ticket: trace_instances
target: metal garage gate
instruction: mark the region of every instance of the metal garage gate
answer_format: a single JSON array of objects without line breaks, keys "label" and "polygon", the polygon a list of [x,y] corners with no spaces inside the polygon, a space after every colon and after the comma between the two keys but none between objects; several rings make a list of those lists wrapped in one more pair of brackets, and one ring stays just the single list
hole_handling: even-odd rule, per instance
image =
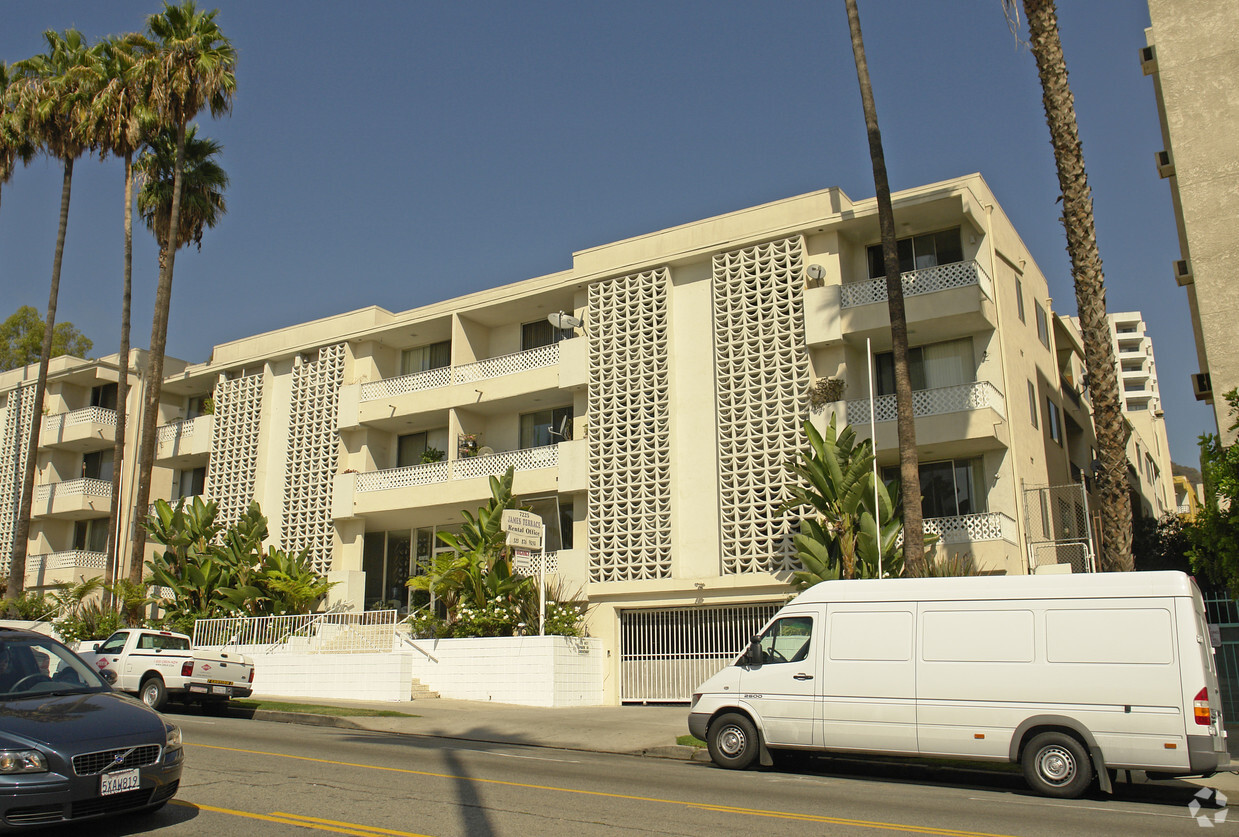
[{"label": "metal garage gate", "polygon": [[781,607],[783,601],[751,605],[710,607],[699,606],[661,609],[633,609],[620,611],[620,698],[622,702],[689,702],[693,691],[700,683],[732,662],[749,641]]}]

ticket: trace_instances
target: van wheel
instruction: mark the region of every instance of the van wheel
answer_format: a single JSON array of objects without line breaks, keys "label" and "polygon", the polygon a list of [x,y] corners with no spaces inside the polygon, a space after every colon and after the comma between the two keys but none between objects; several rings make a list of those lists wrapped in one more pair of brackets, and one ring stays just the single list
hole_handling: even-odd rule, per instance
[{"label": "van wheel", "polygon": [[759,748],[758,733],[752,722],[746,717],[739,714],[732,713],[721,716],[710,725],[707,744],[711,758],[716,765],[729,769],[744,769],[750,766],[757,756]]},{"label": "van wheel", "polygon": [[1045,732],[1034,737],[1026,746],[1021,760],[1025,779],[1031,788],[1042,795],[1059,798],[1077,798],[1083,794],[1093,780],[1093,769],[1087,750],[1078,740],[1067,734],[1056,732]]},{"label": "van wheel", "polygon": [[166,705],[168,697],[165,686],[161,678],[157,676],[153,676],[142,682],[140,690],[140,697],[145,704],[152,709],[159,711]]}]

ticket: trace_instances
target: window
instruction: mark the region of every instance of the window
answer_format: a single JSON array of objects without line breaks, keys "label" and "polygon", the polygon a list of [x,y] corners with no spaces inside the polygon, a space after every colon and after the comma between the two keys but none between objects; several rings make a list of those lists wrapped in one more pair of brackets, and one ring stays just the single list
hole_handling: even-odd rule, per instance
[{"label": "window", "polygon": [[96,479],[110,482],[113,474],[113,450],[109,449],[102,451],[83,454],[82,477],[89,479]]},{"label": "window", "polygon": [[410,591],[406,584],[413,571],[411,560],[411,530],[398,530],[386,532],[365,532],[363,543],[363,571],[365,575],[365,606],[370,610],[381,604],[384,608],[408,606]]},{"label": "window", "polygon": [[1039,428],[1037,396],[1034,383],[1029,380],[1028,387],[1029,404],[1031,423],[1034,428]]},{"label": "window", "polygon": [[[919,466],[920,486],[922,497],[922,514],[923,518],[954,517],[985,512],[986,508],[983,462],[981,458],[922,462]],[[883,467],[882,478],[888,482],[899,478],[899,467]]]},{"label": "window", "polygon": [[559,408],[543,410],[520,415],[520,448],[525,449],[544,446],[570,440],[572,436],[573,408],[569,406]]},{"label": "window", "polygon": [[449,340],[405,350],[401,354],[401,375],[408,375],[449,366],[451,361],[451,344]]},{"label": "window", "polygon": [[178,490],[178,498],[201,496],[205,494],[205,486],[206,466],[180,471],[177,482]]},{"label": "window", "polygon": [[427,449],[427,436],[425,432],[399,436],[397,442],[397,458],[396,467],[406,467],[422,464],[422,458]]},{"label": "window", "polygon": [[108,518],[98,518],[89,520],[79,520],[74,522],[74,537],[73,550],[100,553],[106,552],[108,532]]},{"label": "window", "polygon": [[[909,374],[913,391],[952,386],[974,382],[976,370],[971,337],[909,348]],[[889,395],[895,392],[893,352],[885,352],[875,356],[877,395]]]},{"label": "window", "polygon": [[1026,322],[1025,309],[1022,287],[1022,280],[1017,276],[1015,280],[1016,297],[1017,305],[1017,312],[1019,319],[1022,323]]},{"label": "window", "polygon": [[533,498],[521,498],[522,506],[527,507],[534,514],[541,518],[545,527],[544,552],[555,552],[573,548],[573,506],[572,501],[556,496]]},{"label": "window", "polygon": [[113,634],[98,647],[97,653],[101,655],[114,655],[118,654],[123,650],[127,640],[128,632],[121,631]]},{"label": "window", "polygon": [[117,408],[118,385],[114,383],[92,387],[90,406],[114,410]]},{"label": "window", "polygon": [[189,397],[187,401],[186,419],[189,420],[199,417],[205,414],[209,411],[213,411],[213,400],[211,395]]},{"label": "window", "polygon": [[811,640],[812,626],[812,618],[808,616],[790,616],[775,620],[759,638],[759,643],[762,653],[762,664],[776,664],[802,661],[807,657]]},{"label": "window", "polygon": [[1048,424],[1047,429],[1051,439],[1056,443],[1062,445],[1062,427],[1059,407],[1055,402],[1047,397],[1047,408]]},{"label": "window", "polygon": [[[963,261],[963,256],[960,229],[956,228],[897,240],[900,273],[945,264],[950,264]],[[868,247],[869,275],[871,279],[886,276],[881,244]]]},{"label": "window", "polygon": [[1038,337],[1046,348],[1050,347],[1049,339],[1047,313],[1045,309],[1040,302],[1034,302],[1036,311],[1037,329]]},{"label": "window", "polygon": [[551,325],[549,321],[544,319],[522,324],[521,341],[521,350],[526,351],[557,343],[569,335]]}]

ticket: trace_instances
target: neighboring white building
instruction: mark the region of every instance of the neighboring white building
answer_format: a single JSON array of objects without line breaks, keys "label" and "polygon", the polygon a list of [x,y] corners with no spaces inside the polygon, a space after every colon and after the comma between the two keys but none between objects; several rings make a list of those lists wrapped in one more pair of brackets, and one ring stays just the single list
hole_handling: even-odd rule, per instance
[{"label": "neighboring white building", "polygon": [[[804,444],[803,420],[825,425],[833,411],[870,436],[869,343],[877,371],[874,399],[880,465],[897,464],[885,282],[873,257],[879,237],[875,200],[854,201],[835,187],[576,252],[568,270],[396,313],[371,307],[216,346],[208,362],[171,367],[164,383],[154,496],[208,495],[228,520],[259,500],[278,545],[309,550],[317,567],[339,583],[331,595],[360,607],[407,598],[406,579],[489,493],[488,477],[515,467],[515,492],[546,520],[554,573],[591,602],[589,629],[607,648],[607,700],[678,700],[728,656],[788,597],[796,514],[782,511],[789,477],[786,465]],[[894,198],[907,305],[926,524],[942,541],[936,553],[967,552],[988,573],[1027,573],[1035,565],[1078,559],[1088,551],[1082,482],[1092,463],[1090,418],[1079,394],[1079,349],[1052,310],[1045,280],[985,182],[976,174],[897,193]],[[101,516],[88,492],[67,506],[52,485],[68,479],[109,443],[107,423],[91,413],[90,445],[67,445],[45,430],[39,490],[57,495],[36,505],[31,554],[73,553],[80,540],[78,522]],[[107,363],[58,360],[48,422],[68,422],[115,373]],[[0,377],[0,426],[6,435],[0,485],[11,485],[29,375],[21,370]],[[824,377],[842,379],[846,389],[832,409],[810,416],[808,390]],[[584,327],[561,332],[547,321],[559,311],[577,316]],[[1046,542],[1053,531],[1079,540],[1067,553]],[[0,493],[0,522],[16,516],[11,495]],[[135,427],[141,400],[136,391],[128,406]],[[1032,486],[1061,487],[1028,501]],[[70,573],[88,572],[95,564],[78,561]]]}]

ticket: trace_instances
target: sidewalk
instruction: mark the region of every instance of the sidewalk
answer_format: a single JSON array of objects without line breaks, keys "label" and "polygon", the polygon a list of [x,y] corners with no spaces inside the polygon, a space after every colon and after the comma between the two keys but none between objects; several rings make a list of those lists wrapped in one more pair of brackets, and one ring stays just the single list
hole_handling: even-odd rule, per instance
[{"label": "sidewalk", "polygon": [[[261,710],[252,713],[256,720],[309,724],[483,742],[679,759],[709,761],[706,751],[676,744],[676,737],[688,734],[686,706],[636,705],[559,708],[547,708],[488,702],[445,699],[431,699],[397,703],[307,698],[268,698],[255,694],[254,699],[404,712],[414,717],[341,717]],[[1239,774],[1222,772],[1208,779],[1150,781],[1137,770],[1129,777],[1132,785],[1147,785],[1166,791],[1182,791],[1194,786],[1214,788],[1239,804]],[[964,770],[993,771],[985,763]],[[927,765],[917,762],[914,768],[923,773]],[[939,769],[960,772],[958,765]],[[1125,774],[1120,774],[1119,785],[1129,781]]]}]

